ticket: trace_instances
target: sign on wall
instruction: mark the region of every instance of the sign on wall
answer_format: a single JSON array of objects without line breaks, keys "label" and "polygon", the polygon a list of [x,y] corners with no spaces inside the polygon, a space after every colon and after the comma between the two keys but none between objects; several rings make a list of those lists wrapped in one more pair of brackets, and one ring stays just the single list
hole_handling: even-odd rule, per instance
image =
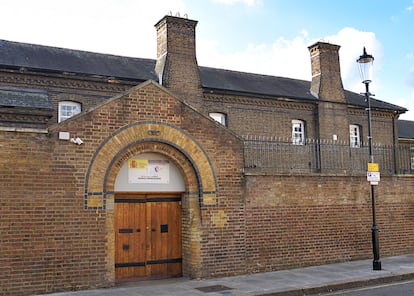
[{"label": "sign on wall", "polygon": [[148,183],[169,184],[170,179],[169,172],[169,160],[157,160],[135,159],[128,159],[128,183]]}]

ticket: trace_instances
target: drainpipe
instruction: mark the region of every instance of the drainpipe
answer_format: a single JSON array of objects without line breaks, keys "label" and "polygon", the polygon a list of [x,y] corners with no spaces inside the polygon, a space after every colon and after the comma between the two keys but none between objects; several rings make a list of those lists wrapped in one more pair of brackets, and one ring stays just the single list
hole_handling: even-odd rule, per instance
[{"label": "drainpipe", "polygon": [[397,165],[399,165],[397,162],[397,156],[398,140],[398,136],[396,132],[396,122],[397,124],[396,118],[398,115],[397,111],[394,111],[393,117],[392,120],[392,126],[393,144],[393,151],[394,169],[394,174],[398,174],[398,170]]}]

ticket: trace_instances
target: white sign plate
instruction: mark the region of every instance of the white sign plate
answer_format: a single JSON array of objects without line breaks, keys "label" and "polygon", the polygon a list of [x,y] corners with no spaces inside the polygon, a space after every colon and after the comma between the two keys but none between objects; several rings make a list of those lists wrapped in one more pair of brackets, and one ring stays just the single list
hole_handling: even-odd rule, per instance
[{"label": "white sign plate", "polygon": [[371,185],[377,185],[380,180],[380,172],[367,172],[367,181],[374,183],[374,184]]}]

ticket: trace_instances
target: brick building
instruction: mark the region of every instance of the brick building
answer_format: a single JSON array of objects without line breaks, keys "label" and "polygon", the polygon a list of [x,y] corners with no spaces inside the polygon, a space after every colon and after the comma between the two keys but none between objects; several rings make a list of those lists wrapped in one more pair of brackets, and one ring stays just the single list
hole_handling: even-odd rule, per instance
[{"label": "brick building", "polygon": [[[109,286],[124,280],[178,276],[198,278],[250,273],[371,257],[369,186],[365,174],[368,154],[365,142],[367,126],[364,96],[343,90],[339,61],[339,46],[320,41],[309,47],[312,69],[312,81],[307,81],[202,67],[198,66],[195,51],[195,20],[167,16],[157,23],[157,60],[122,57],[0,40],[0,277],[1,295],[22,295]],[[386,256],[414,252],[414,202],[412,198],[414,179],[410,165],[410,145],[399,143],[399,117],[406,109],[373,98],[373,135],[376,157],[381,169],[381,183],[378,187],[378,222],[380,229],[381,253]]]}]

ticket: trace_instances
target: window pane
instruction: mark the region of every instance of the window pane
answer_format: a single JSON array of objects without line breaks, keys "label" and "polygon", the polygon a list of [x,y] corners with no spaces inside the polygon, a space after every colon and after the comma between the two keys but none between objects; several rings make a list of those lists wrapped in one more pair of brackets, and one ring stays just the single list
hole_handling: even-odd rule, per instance
[{"label": "window pane", "polygon": [[222,113],[211,113],[208,115],[216,121],[220,123],[225,126],[226,126],[226,114]]},{"label": "window pane", "polygon": [[79,103],[67,101],[63,101],[65,102],[59,102],[59,107],[58,122],[59,122],[63,121],[81,112],[81,104]]},{"label": "window pane", "polygon": [[411,169],[414,170],[414,147],[412,147],[411,150]]},{"label": "window pane", "polygon": [[349,129],[350,131],[350,146],[354,148],[358,148],[361,146],[360,139],[360,129],[358,125],[350,125]]},{"label": "window pane", "polygon": [[302,145],[305,143],[305,139],[304,122],[299,120],[292,120],[292,143],[296,145]]}]

